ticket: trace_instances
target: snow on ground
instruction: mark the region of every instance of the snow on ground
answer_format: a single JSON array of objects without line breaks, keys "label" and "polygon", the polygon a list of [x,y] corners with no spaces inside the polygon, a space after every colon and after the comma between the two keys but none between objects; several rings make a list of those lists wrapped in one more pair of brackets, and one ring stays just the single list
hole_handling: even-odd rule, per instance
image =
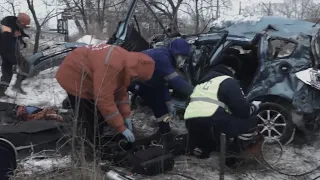
[{"label": "snow on ground", "polygon": [[7,97],[0,98],[0,101],[26,105],[31,105],[40,107],[47,106],[55,106],[60,107],[62,102],[66,96],[66,93],[59,85],[54,77],[57,70],[57,66],[46,70],[42,72],[37,76],[29,79],[24,80],[22,84],[22,88],[27,92],[27,95],[20,94],[11,89],[16,80],[16,74],[14,75],[9,87],[5,93],[11,98],[5,98]]},{"label": "snow on ground", "polygon": [[34,158],[28,158],[24,160],[20,163],[21,167],[26,171],[22,172],[27,175],[32,175],[32,173],[38,172],[42,172],[49,171],[55,168],[63,168],[68,166],[70,162],[70,156],[67,156],[58,158],[57,157],[53,158],[40,159]]},{"label": "snow on ground", "polygon": [[75,42],[80,42],[88,44],[95,44],[106,43],[107,41],[108,40],[103,40],[94,38],[92,35],[86,35],[82,37]]},{"label": "snow on ground", "polygon": [[[37,76],[31,79],[26,80],[23,87],[28,93],[28,95],[23,95],[17,94],[9,88],[6,93],[9,95],[15,97],[15,99],[2,98],[0,101],[14,102],[20,104],[42,106],[59,106],[66,95],[63,89],[59,86],[54,78],[55,73],[57,68],[52,68],[41,73]],[[303,173],[312,169],[319,165],[320,157],[320,138],[317,138],[317,141],[311,142],[299,146],[294,144],[284,147],[284,151],[280,160],[274,167],[286,173],[295,174]],[[203,180],[207,180],[218,179],[219,169],[218,163],[219,163],[217,154],[212,154],[211,158],[204,160],[200,160],[192,157],[182,156],[176,158],[175,169],[170,173],[178,173],[190,176],[196,179]],[[277,173],[256,162],[252,162],[241,166],[236,170],[227,170],[225,179],[263,179],[267,180],[276,179],[280,180],[285,179],[295,179],[295,178]],[[66,166],[69,161],[69,157],[65,157],[63,158],[51,158],[43,160],[27,159],[21,162],[20,165],[25,169],[27,174],[39,170],[44,172],[57,166],[62,167]],[[133,116],[135,129],[138,134],[152,134],[157,130],[154,122],[155,119],[152,115],[151,111],[146,108],[141,108],[134,111]],[[273,164],[279,156],[280,152],[279,147],[275,145],[266,147],[265,155],[269,163]],[[186,131],[183,120],[178,120],[171,122],[171,126],[177,131]],[[143,178],[156,180],[165,179],[185,179],[179,176],[170,174],[165,174],[150,178]],[[317,171],[302,179],[310,179],[320,174],[320,172]]]},{"label": "snow on ground", "polygon": [[213,22],[211,26],[211,27],[222,28],[230,26],[230,25],[240,23],[240,22],[243,23],[247,22],[250,23],[258,22],[261,18],[261,16],[252,16],[236,15],[238,16],[228,17],[221,17],[214,21]]}]

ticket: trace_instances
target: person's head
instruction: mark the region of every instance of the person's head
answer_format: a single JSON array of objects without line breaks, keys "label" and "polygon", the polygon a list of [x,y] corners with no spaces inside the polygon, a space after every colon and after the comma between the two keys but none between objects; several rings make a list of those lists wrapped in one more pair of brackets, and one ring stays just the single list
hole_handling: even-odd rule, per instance
[{"label": "person's head", "polygon": [[175,62],[172,63],[178,68],[184,67],[182,66],[184,65],[186,58],[190,55],[191,49],[190,51],[190,46],[187,42],[187,41],[182,38],[177,38],[175,39],[169,43],[168,48],[169,49],[171,53],[174,58]]},{"label": "person's head", "polygon": [[127,58],[126,62],[128,66],[127,65],[130,75],[130,80],[131,82],[136,81],[146,81],[151,79],[154,71],[155,64],[152,58],[145,54],[140,52],[128,52]]},{"label": "person's head", "polygon": [[17,17],[18,21],[19,22],[17,22],[20,27],[23,28],[27,28],[30,24],[31,20],[30,16],[25,13],[19,13]]},{"label": "person's head", "polygon": [[240,59],[233,55],[226,55],[222,56],[220,63],[216,65],[213,69],[213,70],[223,74],[229,75],[233,75],[237,72],[240,71],[242,65]]}]

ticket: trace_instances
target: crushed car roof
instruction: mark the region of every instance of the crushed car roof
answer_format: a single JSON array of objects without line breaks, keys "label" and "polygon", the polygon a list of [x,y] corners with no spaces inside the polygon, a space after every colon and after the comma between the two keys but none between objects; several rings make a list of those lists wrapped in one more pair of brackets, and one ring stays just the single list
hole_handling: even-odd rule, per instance
[{"label": "crushed car roof", "polygon": [[255,35],[262,32],[266,29],[271,29],[267,32],[272,36],[276,36],[286,38],[291,38],[295,39],[298,35],[302,33],[308,35],[312,35],[314,29],[318,29],[320,26],[312,27],[315,24],[313,23],[301,20],[281,18],[282,17],[265,16],[255,21],[251,21],[239,22],[231,23],[231,25],[222,29],[228,31],[230,35],[242,37],[245,39],[253,39]]},{"label": "crushed car roof", "polygon": [[273,36],[288,37],[294,37],[301,33],[308,34],[306,35],[311,35],[312,33],[314,23],[309,22],[300,20],[290,19],[283,18],[279,17],[266,16],[255,22],[242,22],[235,24],[232,25],[224,29],[228,30],[230,34],[231,34],[248,37],[254,37],[257,33],[261,33],[264,30],[269,26],[271,26],[276,30],[269,33],[273,35]]}]

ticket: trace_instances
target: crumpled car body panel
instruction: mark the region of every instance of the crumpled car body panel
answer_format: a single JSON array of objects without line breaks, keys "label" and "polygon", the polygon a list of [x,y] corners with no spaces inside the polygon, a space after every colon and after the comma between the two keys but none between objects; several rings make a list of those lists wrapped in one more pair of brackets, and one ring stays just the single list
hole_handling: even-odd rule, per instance
[{"label": "crumpled car body panel", "polygon": [[[257,99],[257,98],[270,95],[282,97],[292,103],[292,105],[296,108],[297,112],[308,113],[313,113],[315,109],[319,109],[319,105],[314,106],[316,99],[314,99],[315,94],[319,94],[318,90],[317,90],[298,79],[295,73],[312,67],[312,62],[311,58],[310,45],[311,36],[303,34],[298,34],[296,38],[297,44],[296,48],[291,56],[282,59],[277,59],[272,61],[264,62],[263,58],[260,60],[265,64],[262,64],[260,71],[254,79],[252,87],[249,91],[248,95],[248,99],[251,100]],[[287,64],[291,67],[290,71],[286,74],[282,73],[280,69],[281,64]]]}]

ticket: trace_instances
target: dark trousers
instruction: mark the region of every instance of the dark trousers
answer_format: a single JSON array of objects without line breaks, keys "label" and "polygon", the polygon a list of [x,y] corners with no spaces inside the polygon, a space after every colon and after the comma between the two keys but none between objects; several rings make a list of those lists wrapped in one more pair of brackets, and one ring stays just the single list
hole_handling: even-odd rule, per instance
[{"label": "dark trousers", "polygon": [[[88,141],[93,144],[94,143],[94,139],[96,139],[96,145],[97,145],[101,144],[100,139],[101,134],[102,136],[104,126],[107,123],[104,123],[104,119],[101,114],[99,110],[95,108],[95,104],[93,100],[90,100],[84,99],[68,94],[69,101],[71,106],[74,111],[75,115],[75,116],[79,117],[77,118],[79,123],[77,124],[81,126],[80,129],[82,133],[85,133],[85,136]],[[94,134],[94,130],[96,130],[96,134]],[[96,109],[96,114],[95,112]],[[96,125],[95,123],[96,120]]]},{"label": "dark trousers", "polygon": [[138,95],[142,98],[145,103],[153,112],[155,117],[158,118],[168,113],[168,111],[165,100],[164,94],[162,89],[159,89],[155,87],[151,87],[141,83],[137,84],[139,85]]},{"label": "dark trousers", "polygon": [[15,65],[15,64],[5,57],[2,56],[2,61],[1,70],[2,72],[0,85],[2,85],[6,87],[9,86],[10,83],[13,75],[13,65]]},{"label": "dark trousers", "polygon": [[[220,134],[225,133],[227,138],[235,138],[234,143],[238,145],[238,140],[237,136],[241,134],[246,133],[251,129],[256,127],[257,123],[256,117],[251,117],[247,119],[243,119],[235,117],[229,114],[228,117],[222,117],[218,118],[215,114],[213,117],[206,117],[190,119],[186,120],[186,126],[188,130],[189,137],[188,146],[192,149],[197,147],[201,149],[205,153],[209,153],[213,151],[218,148],[220,141]],[[231,144],[227,151],[238,153],[240,151],[239,147]]]},{"label": "dark trousers", "polygon": [[[21,53],[19,44],[17,41],[16,45],[15,58],[11,58],[11,59],[4,54],[1,55],[2,61],[1,69],[2,73],[0,85],[5,86],[3,87],[8,87],[11,81],[13,74],[13,67],[14,65],[18,65],[19,71],[29,74],[29,65]],[[25,75],[19,74],[17,81],[21,81],[25,79],[26,77]]]},{"label": "dark trousers", "polygon": [[[133,89],[134,85],[138,85],[139,89],[136,93],[142,98],[144,102],[152,111],[155,117],[158,118],[162,117],[164,115],[168,114],[168,109],[165,101],[166,97],[164,97],[165,93],[164,94],[164,89],[148,86],[144,84],[140,83],[135,84],[131,85],[131,89],[132,87]],[[159,122],[158,124],[160,133],[162,134],[170,132],[171,130],[168,122]]]}]

